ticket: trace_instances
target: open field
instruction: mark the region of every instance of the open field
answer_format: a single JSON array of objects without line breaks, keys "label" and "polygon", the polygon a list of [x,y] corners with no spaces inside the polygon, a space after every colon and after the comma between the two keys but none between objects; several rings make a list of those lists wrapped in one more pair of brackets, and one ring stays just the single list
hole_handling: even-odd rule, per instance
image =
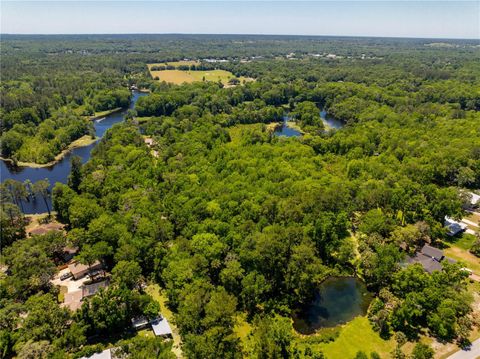
[{"label": "open field", "polygon": [[446,256],[456,260],[464,262],[467,267],[472,270],[476,274],[480,274],[480,259],[469,252],[461,248],[452,246],[452,247],[445,249],[444,252]]},{"label": "open field", "polygon": [[159,77],[159,81],[163,81],[175,84],[190,83],[194,82],[207,81],[212,81],[216,82],[220,81],[224,84],[227,84],[230,79],[236,77],[231,73],[224,70],[193,71],[171,70],[165,70],[161,71],[150,71],[153,78]]},{"label": "open field", "polygon": [[372,328],[367,317],[361,316],[354,319],[348,323],[342,326],[340,334],[333,342],[327,343],[319,343],[314,347],[324,353],[325,357],[329,359],[335,359],[354,358],[358,351],[363,351],[368,355],[372,352],[377,352],[383,358],[388,358],[396,343],[394,339],[384,340]]},{"label": "open field", "polygon": [[95,115],[90,117],[88,118],[92,120],[93,120],[101,118],[117,112],[119,112],[123,109],[120,107],[116,107],[118,108],[114,108],[114,109],[97,112],[95,112]]},{"label": "open field", "polygon": [[[179,61],[179,62],[147,64],[149,70],[152,77],[153,78],[159,77],[159,81],[164,81],[169,83],[178,84],[205,81],[211,81],[216,82],[220,81],[225,85],[227,85],[229,80],[236,77],[230,71],[216,69],[218,70],[195,71],[173,70],[152,71],[150,67],[157,65],[166,65],[166,64],[174,66],[198,64],[198,62],[192,61]],[[238,78],[241,83],[246,82],[253,81],[253,79],[244,77],[240,77]]]},{"label": "open field", "polygon": [[468,251],[472,246],[476,240],[475,236],[464,232],[461,236],[457,237],[449,238],[448,240],[444,240],[443,243],[449,248],[445,248],[444,251],[445,255],[455,260],[464,262],[467,268],[474,270],[475,274],[480,275],[480,259]]}]

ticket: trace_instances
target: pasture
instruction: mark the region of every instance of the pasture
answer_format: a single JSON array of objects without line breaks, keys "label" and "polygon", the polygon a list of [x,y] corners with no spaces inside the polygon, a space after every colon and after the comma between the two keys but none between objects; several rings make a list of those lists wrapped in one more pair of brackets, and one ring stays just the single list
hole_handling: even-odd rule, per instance
[{"label": "pasture", "polygon": [[[169,83],[178,84],[206,81],[215,82],[220,82],[225,85],[228,85],[229,80],[237,77],[228,71],[219,69],[213,70],[190,71],[174,69],[176,70],[170,70],[152,71],[151,68],[156,65],[170,65],[174,66],[198,64],[198,62],[192,61],[180,61],[178,62],[160,63],[147,65],[151,75],[154,79],[158,77],[159,81],[164,81]],[[253,81],[253,79],[242,77],[239,78],[241,83],[251,81]]]}]

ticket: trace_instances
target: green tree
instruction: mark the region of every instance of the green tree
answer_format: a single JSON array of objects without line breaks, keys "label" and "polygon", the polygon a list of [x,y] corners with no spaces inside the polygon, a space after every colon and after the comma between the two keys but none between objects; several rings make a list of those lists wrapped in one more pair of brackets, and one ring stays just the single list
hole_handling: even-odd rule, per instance
[{"label": "green tree", "polygon": [[33,186],[33,192],[41,196],[47,209],[49,218],[51,216],[50,205],[49,207],[48,201],[50,197],[50,192],[49,190],[50,184],[48,179],[43,179],[45,180],[40,180],[34,183]]},{"label": "green tree", "polygon": [[434,353],[433,349],[429,346],[425,344],[418,342],[420,343],[416,343],[415,347],[413,348],[412,355],[411,354],[412,359],[431,359],[434,357]]},{"label": "green tree", "polygon": [[78,192],[79,187],[82,179],[81,168],[82,170],[82,161],[80,156],[72,156],[70,162],[70,174],[69,174],[67,182],[68,186],[76,192]]}]

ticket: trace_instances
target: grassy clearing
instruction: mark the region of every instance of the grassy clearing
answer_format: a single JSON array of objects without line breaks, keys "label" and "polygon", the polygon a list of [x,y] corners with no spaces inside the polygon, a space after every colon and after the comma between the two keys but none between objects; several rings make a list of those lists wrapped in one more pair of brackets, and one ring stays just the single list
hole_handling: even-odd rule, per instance
[{"label": "grassy clearing", "polygon": [[[170,83],[177,84],[197,82],[205,81],[216,82],[221,81],[224,85],[228,86],[228,81],[233,78],[238,78],[230,72],[225,70],[188,71],[180,70],[172,70],[152,71],[151,68],[156,65],[166,65],[166,64],[174,66],[199,64],[198,62],[192,61],[181,61],[177,62],[164,63],[150,64],[146,64],[153,79],[154,78],[158,77],[160,81],[164,81]],[[245,82],[254,81],[254,79],[241,76],[237,79],[242,83]]]},{"label": "grassy clearing", "polygon": [[451,247],[444,250],[446,256],[451,258],[465,263],[467,268],[473,270],[475,274],[480,275],[480,262],[479,258],[467,251],[457,247]]},{"label": "grassy clearing", "polygon": [[467,267],[472,270],[478,275],[480,275],[480,259],[468,251],[472,246],[476,240],[476,237],[470,234],[464,233],[462,235],[451,240],[446,241],[442,242],[449,247],[444,250],[445,255],[449,257],[458,261],[464,262]]},{"label": "grassy clearing", "polygon": [[170,325],[172,330],[173,342],[172,351],[176,356],[178,358],[183,358],[181,347],[181,338],[179,334],[178,329],[175,325],[174,316],[171,310],[166,305],[167,301],[167,297],[162,291],[158,284],[151,284],[147,286],[146,291],[150,296],[159,303],[162,316],[166,318]]},{"label": "grassy clearing", "polygon": [[480,223],[480,214],[476,212],[472,212],[474,213],[470,213],[468,216],[464,217],[464,218],[469,220],[475,223]]},{"label": "grassy clearing", "polygon": [[372,328],[367,317],[362,316],[354,319],[342,327],[339,336],[335,341],[328,343],[320,343],[315,345],[315,349],[323,352],[326,358],[331,359],[335,359],[354,358],[358,351],[362,351],[368,354],[375,351],[383,358],[389,357],[391,352],[395,347],[395,341],[393,338],[389,340],[383,340]]},{"label": "grassy clearing", "polygon": [[467,233],[463,233],[460,237],[455,237],[451,239],[445,240],[443,242],[448,248],[445,249],[444,252],[446,256],[458,261],[464,262],[469,269],[473,270],[476,274],[480,275],[480,259],[468,251],[472,246],[476,240],[475,236]]},{"label": "grassy clearing", "polygon": [[174,70],[165,70],[161,71],[150,71],[153,78],[159,77],[159,81],[163,81],[175,84],[189,83],[205,81],[216,82],[222,82],[223,84],[227,84],[229,80],[236,77],[230,72],[225,70],[192,71]]},{"label": "grassy clearing", "polygon": [[123,109],[120,107],[116,107],[118,108],[114,108],[114,109],[97,112],[95,112],[95,115],[90,117],[91,120],[98,119],[109,115],[120,111]]},{"label": "grassy clearing", "polygon": [[[40,164],[33,162],[25,162],[19,161],[15,164],[20,167],[24,167],[39,168],[48,167],[52,166],[58,162],[70,151],[75,148],[87,146],[97,141],[97,138],[93,138],[89,135],[85,135],[74,141],[64,150],[55,156],[54,160],[44,164]],[[0,157],[0,159],[5,160],[11,160],[11,159]]]},{"label": "grassy clearing", "polygon": [[450,238],[444,241],[445,244],[450,247],[456,247],[465,250],[469,250],[472,246],[476,240],[475,236],[467,233],[463,233],[461,236],[457,237]]}]

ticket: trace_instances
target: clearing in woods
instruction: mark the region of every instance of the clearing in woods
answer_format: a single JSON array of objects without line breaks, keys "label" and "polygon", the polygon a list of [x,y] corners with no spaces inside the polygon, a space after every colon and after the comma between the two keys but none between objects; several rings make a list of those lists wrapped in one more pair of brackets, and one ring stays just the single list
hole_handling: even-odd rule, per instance
[{"label": "clearing in woods", "polygon": [[[175,84],[189,83],[203,81],[211,81],[216,82],[220,81],[225,85],[227,85],[229,80],[237,77],[230,72],[225,70],[215,69],[217,70],[203,70],[199,71],[181,70],[176,69],[174,70],[169,70],[153,71],[150,69],[154,66],[163,65],[170,65],[174,66],[198,64],[196,61],[180,61],[178,62],[160,63],[147,65],[151,75],[154,80],[157,76],[159,80]],[[243,77],[239,77],[238,79],[241,83],[251,81],[254,79]]]}]

